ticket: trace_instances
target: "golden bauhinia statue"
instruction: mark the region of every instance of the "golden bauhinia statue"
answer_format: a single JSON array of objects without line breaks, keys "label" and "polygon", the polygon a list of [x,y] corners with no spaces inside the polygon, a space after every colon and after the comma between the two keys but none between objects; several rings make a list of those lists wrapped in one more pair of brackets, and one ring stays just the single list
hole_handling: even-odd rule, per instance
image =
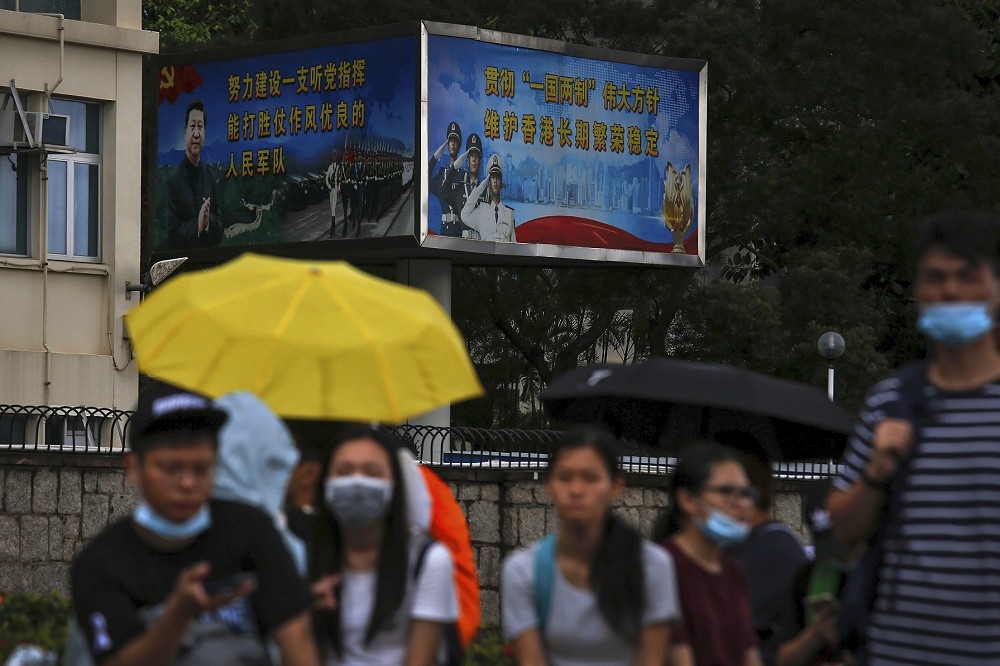
[{"label": "golden bauhinia statue", "polygon": [[674,241],[672,253],[686,253],[684,246],[684,236],[691,228],[693,221],[694,205],[691,181],[691,164],[687,164],[679,172],[671,163],[667,161],[665,175],[662,211],[666,227],[672,234]]}]

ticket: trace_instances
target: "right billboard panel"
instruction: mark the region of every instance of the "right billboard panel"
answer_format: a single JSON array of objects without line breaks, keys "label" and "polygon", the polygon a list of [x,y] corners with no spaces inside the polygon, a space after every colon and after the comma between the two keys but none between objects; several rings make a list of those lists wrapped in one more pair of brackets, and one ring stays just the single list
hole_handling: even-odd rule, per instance
[{"label": "right billboard panel", "polygon": [[[705,92],[707,72],[704,61],[657,58],[591,50],[607,59],[545,49],[552,44],[493,33],[476,33],[475,37],[428,33],[426,52],[426,163],[427,213],[424,245],[479,252],[700,266],[704,257]],[[485,241],[495,243],[488,250],[480,245]]]}]

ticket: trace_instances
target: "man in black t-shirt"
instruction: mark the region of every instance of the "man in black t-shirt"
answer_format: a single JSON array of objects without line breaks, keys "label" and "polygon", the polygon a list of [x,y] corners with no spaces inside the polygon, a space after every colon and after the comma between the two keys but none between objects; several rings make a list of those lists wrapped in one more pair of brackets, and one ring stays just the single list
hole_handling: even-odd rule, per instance
[{"label": "man in black t-shirt", "polygon": [[131,450],[126,459],[128,476],[142,499],[133,515],[110,526],[78,555],[70,572],[76,619],[85,634],[90,651],[98,664],[120,664],[269,663],[263,641],[272,639],[280,652],[283,666],[318,665],[309,612],[311,598],[270,518],[258,510],[239,503],[210,500],[216,457],[216,434],[226,415],[203,397],[162,386],[143,394],[130,426]]}]

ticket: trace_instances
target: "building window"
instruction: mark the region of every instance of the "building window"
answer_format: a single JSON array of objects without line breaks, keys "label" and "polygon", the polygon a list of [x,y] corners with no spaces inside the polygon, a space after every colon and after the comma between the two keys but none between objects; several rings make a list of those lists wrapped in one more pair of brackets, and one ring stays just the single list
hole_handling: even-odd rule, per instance
[{"label": "building window", "polygon": [[81,21],[81,0],[0,0],[0,9],[36,13],[56,13],[63,14],[66,19]]},{"label": "building window", "polygon": [[100,104],[52,99],[53,112],[70,116],[70,146],[78,152],[71,154],[49,153],[47,159],[48,253],[50,257],[73,259],[96,260],[100,258],[100,183],[101,179],[100,128]]},{"label": "building window", "polygon": [[0,254],[28,255],[28,191],[29,175],[28,160],[25,155],[9,154],[0,156]]}]

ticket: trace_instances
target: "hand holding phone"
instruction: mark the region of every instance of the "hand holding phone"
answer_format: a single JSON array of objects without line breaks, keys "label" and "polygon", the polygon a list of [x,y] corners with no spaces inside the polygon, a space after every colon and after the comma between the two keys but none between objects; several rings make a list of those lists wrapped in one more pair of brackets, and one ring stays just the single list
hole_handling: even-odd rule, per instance
[{"label": "hand holding phone", "polygon": [[213,597],[224,595],[230,595],[236,592],[242,587],[248,583],[252,583],[256,586],[257,578],[256,573],[250,572],[242,572],[230,576],[204,581],[203,586],[207,595]]},{"label": "hand holding phone", "polygon": [[805,598],[804,602],[809,611],[815,615],[819,615],[824,613],[832,615],[839,613],[839,603],[836,597],[829,593],[820,593]]}]

